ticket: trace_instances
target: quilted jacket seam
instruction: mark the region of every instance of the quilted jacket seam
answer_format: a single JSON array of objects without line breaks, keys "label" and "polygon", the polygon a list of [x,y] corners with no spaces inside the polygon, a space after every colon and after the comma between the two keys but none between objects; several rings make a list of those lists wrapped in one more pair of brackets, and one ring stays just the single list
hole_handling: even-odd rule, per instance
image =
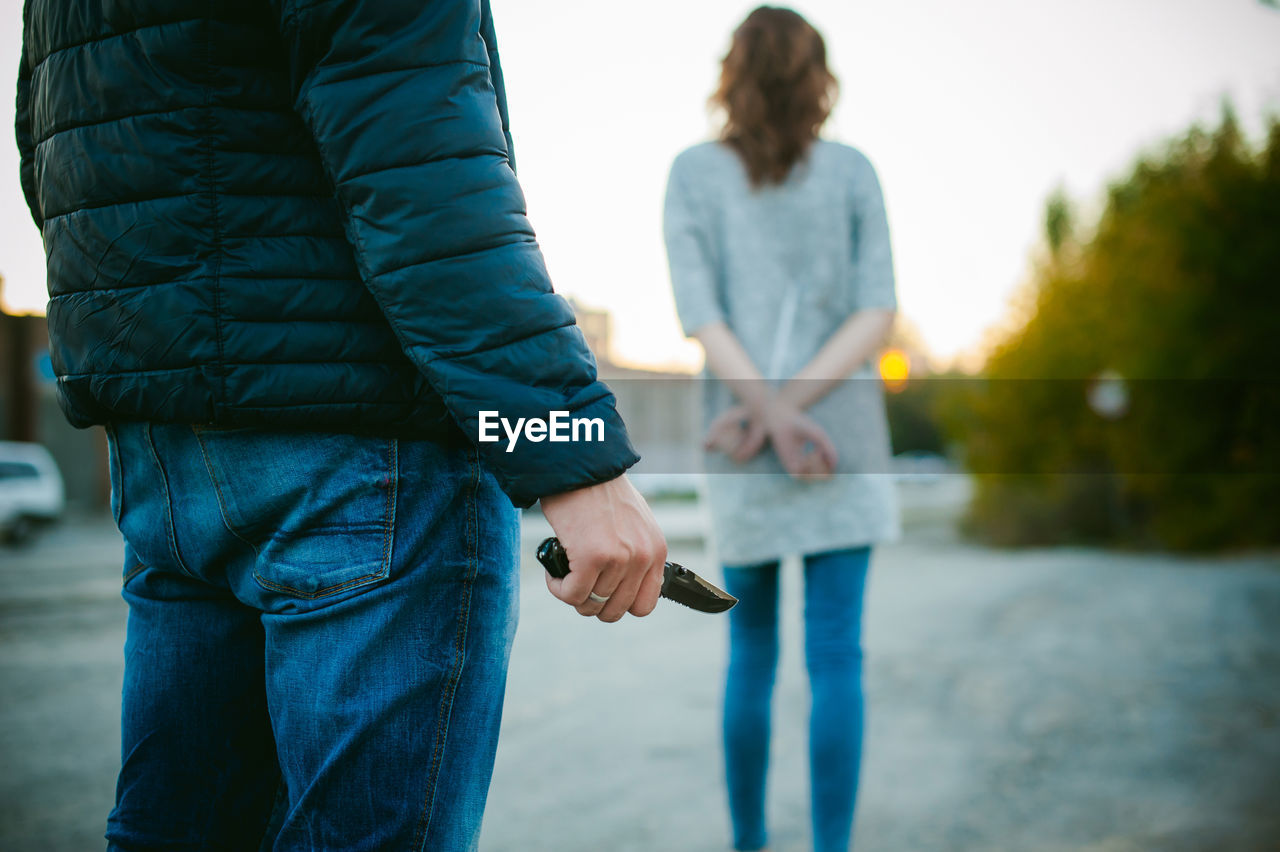
[{"label": "quilted jacket seam", "polygon": [[268,318],[258,319],[247,317],[238,317],[231,321],[237,324],[254,325],[274,325],[289,326],[298,325],[349,324],[357,326],[385,328],[385,319],[380,316],[362,319],[345,314],[339,317],[315,318],[310,319],[295,317],[285,320],[278,318]]},{"label": "quilted jacket seam", "polygon": [[[412,369],[412,364],[383,358],[366,360],[347,358],[337,361],[332,358],[309,360],[293,358],[287,360],[271,359],[243,359],[226,362],[227,367],[248,366],[308,366],[321,365],[344,366],[348,365],[381,366],[398,369],[407,368]],[[113,377],[173,373],[189,371],[198,371],[206,368],[209,364],[197,362],[186,366],[140,370],[97,370],[93,372],[64,374],[63,379],[80,379],[109,376]]]},{"label": "quilted jacket seam", "polygon": [[224,333],[222,319],[222,291],[220,277],[223,255],[220,227],[215,153],[213,143],[213,131],[216,125],[213,110],[213,82],[216,72],[213,61],[212,26],[216,2],[209,0],[209,17],[205,22],[205,50],[209,76],[204,88],[206,125],[202,141],[205,147],[206,161],[205,167],[208,179],[211,204],[211,224],[214,257],[212,266],[213,288],[213,307],[219,393],[219,397],[214,404],[215,411],[228,400]]},{"label": "quilted jacket seam", "polygon": [[471,59],[456,59],[435,62],[421,63],[408,66],[371,71],[361,72],[358,76],[348,77],[332,80],[313,82],[310,88],[313,90],[335,85],[339,85],[358,80],[364,80],[388,74],[394,74],[455,65],[469,65],[488,70],[488,64]]},{"label": "quilted jacket seam", "polygon": [[382,166],[352,175],[342,179],[341,184],[344,185],[386,172],[454,161],[463,161],[489,157],[493,157],[505,160],[505,154],[485,152],[477,152],[464,155],[453,155],[431,158],[423,158],[408,162]]},{"label": "quilted jacket seam", "polygon": [[[301,274],[233,273],[224,272],[221,276],[222,280],[279,281],[297,281],[360,282],[357,272],[350,275],[305,275]],[[332,240],[343,239],[332,235],[297,235],[304,238]],[[231,236],[232,239],[246,239],[250,237]],[[343,245],[350,245],[344,240]],[[271,239],[278,239],[281,237],[271,237]]]},{"label": "quilted jacket seam", "polygon": [[[289,233],[224,233],[224,240],[274,240],[297,239],[321,239],[335,241],[341,240],[344,245],[348,245],[344,236],[339,233],[317,232]],[[291,276],[280,276],[256,273],[251,275],[230,275],[224,274],[223,278],[252,278],[256,277],[275,278],[286,278]],[[300,276],[306,278],[312,278],[316,280],[348,280],[351,276],[331,275],[317,275],[313,276]]]},{"label": "quilted jacket seam", "polygon": [[44,227],[43,205],[36,183],[35,146],[32,140],[31,101],[31,70],[26,53],[27,48],[25,34],[29,9],[24,6],[23,15],[24,38],[21,48],[15,105],[15,126],[16,140],[19,156],[19,179],[24,199],[38,229],[42,232]]},{"label": "quilted jacket seam", "polygon": [[[59,135],[84,129],[99,127],[111,123],[191,110],[202,110],[208,108],[206,103],[198,103],[173,106],[160,109],[136,111],[121,115],[56,128],[34,143],[37,148]],[[286,115],[285,111],[278,107],[271,106],[257,107],[225,105],[215,105],[215,109],[221,109],[232,112],[260,112]],[[266,153],[264,152],[244,152],[248,153]]]},{"label": "quilted jacket seam", "polygon": [[443,400],[438,395],[426,398],[409,396],[399,401],[386,402],[371,400],[357,400],[338,402],[329,401],[299,404],[295,402],[272,404],[259,403],[249,404],[237,404],[234,409],[237,413],[278,411],[294,409],[344,407],[403,409],[407,407],[419,408],[435,400],[443,406]]},{"label": "quilted jacket seam", "polygon": [[[86,287],[48,295],[50,301],[72,298],[80,298],[86,294],[111,293],[193,283],[207,279],[207,274],[178,278],[167,277],[123,285],[107,287]],[[219,280],[280,281],[305,281],[350,282],[359,281],[358,276],[317,276],[286,274],[272,275],[227,274],[219,275]]]},{"label": "quilted jacket seam", "polygon": [[[344,230],[348,237],[354,259],[361,278],[362,287],[377,299],[365,281],[366,275],[371,279],[373,276],[367,265],[367,251],[358,229],[352,227]],[[349,203],[341,192],[334,191],[329,197],[341,207],[346,221],[354,221],[354,215]],[[330,160],[325,154],[325,142],[319,134],[313,132],[312,135],[322,163]],[[311,127],[315,127],[314,104],[308,99],[305,104],[307,115],[304,123]],[[389,326],[400,341],[400,331],[383,309]]]},{"label": "quilted jacket seam", "polygon": [[536,239],[530,239],[526,238],[451,254],[432,257],[414,261],[374,274],[373,278],[384,278],[417,267],[426,266],[443,261],[470,258],[492,252],[523,245],[536,245]]},{"label": "quilted jacket seam", "polygon": [[38,68],[50,58],[60,53],[117,38],[121,38],[138,33],[144,30],[202,21],[202,18],[188,18],[145,24],[122,31],[108,34],[53,48],[32,66],[32,71]]},{"label": "quilted jacket seam", "polygon": [[564,328],[576,326],[575,319],[559,325],[539,330],[507,340],[462,352],[450,354],[437,354],[424,360],[428,363],[436,361],[448,361],[490,352],[530,340],[545,334],[549,334]]},{"label": "quilted jacket seam", "polygon": [[[83,206],[46,216],[45,221],[69,216],[88,211],[100,210],[112,207],[184,198],[197,198],[207,193],[205,190],[182,192],[181,193],[143,196],[136,198],[112,201],[102,204]],[[248,193],[224,192],[220,194],[224,198],[314,198],[331,199],[332,195],[325,193]],[[210,141],[210,155],[212,154]]]}]

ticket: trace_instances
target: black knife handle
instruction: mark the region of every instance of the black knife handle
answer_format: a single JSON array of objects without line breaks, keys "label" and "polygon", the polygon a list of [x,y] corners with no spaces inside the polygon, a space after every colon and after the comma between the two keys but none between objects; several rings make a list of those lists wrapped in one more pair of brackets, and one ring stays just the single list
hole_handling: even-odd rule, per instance
[{"label": "black knife handle", "polygon": [[558,538],[553,536],[545,539],[539,546],[536,553],[536,557],[550,575],[555,578],[562,579],[567,576],[570,571],[567,554]]},{"label": "black knife handle", "polygon": [[[543,540],[536,552],[536,557],[550,575],[555,578],[562,579],[570,573],[568,558],[564,548],[558,538],[553,536]],[[665,575],[687,573],[688,569],[671,562],[665,562]]]}]

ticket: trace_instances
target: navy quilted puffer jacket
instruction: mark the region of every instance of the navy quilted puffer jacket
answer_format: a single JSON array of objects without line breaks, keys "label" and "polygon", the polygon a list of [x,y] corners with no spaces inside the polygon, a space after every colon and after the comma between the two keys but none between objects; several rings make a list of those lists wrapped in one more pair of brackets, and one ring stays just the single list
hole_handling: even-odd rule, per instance
[{"label": "navy quilted puffer jacket", "polygon": [[513,170],[504,91],[488,0],[26,0],[16,119],[23,188],[47,249],[51,350],[63,409],[75,425],[138,420],[348,431],[476,442],[478,411],[495,410],[511,420],[563,410],[606,423],[599,443],[478,443],[483,456],[516,504],[617,476],[637,458],[567,303],[553,293]]}]

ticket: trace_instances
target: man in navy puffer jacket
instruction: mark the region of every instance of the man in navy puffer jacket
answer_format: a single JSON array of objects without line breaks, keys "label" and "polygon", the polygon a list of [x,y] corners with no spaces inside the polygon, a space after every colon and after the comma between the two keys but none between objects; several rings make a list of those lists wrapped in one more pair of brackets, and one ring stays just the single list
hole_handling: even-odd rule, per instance
[{"label": "man in navy puffer jacket", "polygon": [[[585,615],[609,621],[650,612],[657,599],[666,547],[651,514],[622,473],[638,459],[567,304],[552,291],[515,176],[503,85],[488,0],[26,0],[16,122],[23,189],[47,250],[51,349],[61,406],[74,425],[108,427],[114,511],[125,538],[125,596],[130,605],[123,714],[124,760],[108,834],[112,849],[462,849],[474,847],[493,759],[515,611],[516,510],[538,500],[573,560],[573,572],[550,591]],[[587,427],[550,434],[530,426],[514,441],[494,424],[559,418]]]}]

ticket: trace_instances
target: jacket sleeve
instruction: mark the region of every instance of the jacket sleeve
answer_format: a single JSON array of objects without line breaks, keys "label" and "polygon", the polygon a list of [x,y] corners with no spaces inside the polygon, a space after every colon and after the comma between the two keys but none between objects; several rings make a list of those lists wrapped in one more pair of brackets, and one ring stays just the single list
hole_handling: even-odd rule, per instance
[{"label": "jacket sleeve", "polygon": [[15,131],[19,155],[21,187],[28,207],[37,227],[43,230],[43,219],[36,189],[34,150],[31,132],[30,95],[31,70],[26,58],[26,52],[24,44],[20,60],[18,77],[15,116]]},{"label": "jacket sleeve", "polygon": [[[516,506],[530,506],[537,498],[612,479],[638,460],[609,389],[597,380],[595,363],[568,304],[552,290],[511,163],[500,71],[490,61],[496,54],[487,0],[272,0],[290,61],[296,108],[311,131],[345,216],[345,226],[361,275],[394,330],[404,351],[437,391]],[[481,412],[497,412],[486,419],[548,418],[553,410],[598,423],[578,435],[602,439],[581,442],[521,439],[512,446],[504,434],[493,443],[478,440]]]},{"label": "jacket sleeve", "polygon": [[482,0],[481,34],[487,49],[491,80],[494,89],[506,144],[508,162],[513,172],[517,170],[512,136],[509,123],[509,115],[504,80],[498,50],[495,27],[492,16],[490,0]]}]

